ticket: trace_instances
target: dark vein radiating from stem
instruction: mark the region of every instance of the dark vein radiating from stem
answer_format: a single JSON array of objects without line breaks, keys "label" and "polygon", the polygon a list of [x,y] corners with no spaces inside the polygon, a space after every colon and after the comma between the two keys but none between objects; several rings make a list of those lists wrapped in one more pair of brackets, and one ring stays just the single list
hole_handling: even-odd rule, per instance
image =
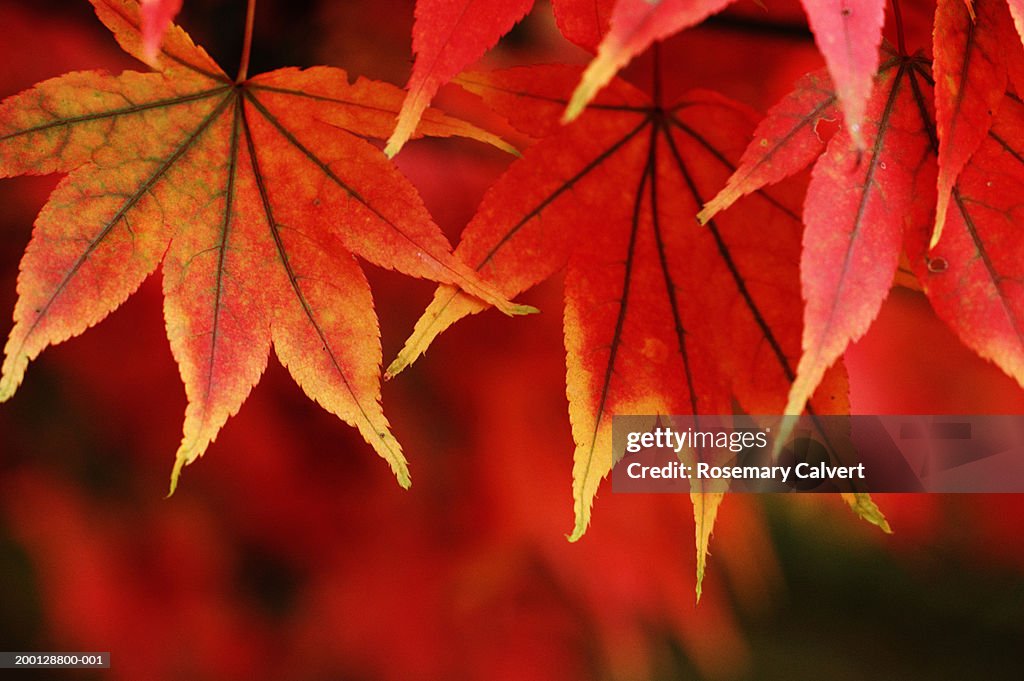
[{"label": "dark vein radiating from stem", "polygon": [[[739,269],[733,258],[730,250],[719,230],[716,222],[713,218],[705,226],[712,235],[720,256],[727,267],[744,302],[774,353],[787,379],[791,382],[795,379],[795,374],[782,348],[753,298]],[[699,205],[703,205],[704,200],[687,168],[685,163],[672,135],[667,132],[665,136],[679,172]]]},{"label": "dark vein radiating from stem", "polygon": [[218,261],[215,276],[216,277],[213,310],[213,319],[210,343],[211,348],[202,403],[203,416],[202,420],[204,427],[208,415],[209,397],[212,390],[214,369],[219,335],[226,255],[230,238],[236,189],[240,119],[242,103],[238,96],[231,98],[234,102],[234,107],[228,164],[228,172],[225,191],[225,206],[220,232]]},{"label": "dark vein radiating from stem", "polygon": [[1010,322],[1020,341],[1024,336],[1018,316],[1007,306],[1007,296],[1002,293],[1000,282],[1005,279],[997,270],[979,232],[978,227],[968,209],[958,187],[954,187],[952,191],[952,197],[963,218],[966,230],[971,238],[976,251],[994,287],[1000,293],[997,297],[1005,315]]},{"label": "dark vein radiating from stem", "polygon": [[245,98],[271,125],[281,133],[283,137],[319,169],[326,177],[400,236],[421,251],[434,263],[453,274],[453,280],[459,282],[463,276],[449,264],[437,259],[430,254],[429,250],[373,205],[357,191],[346,183],[330,166],[305,145],[275,116],[268,110],[250,90],[245,89]]},{"label": "dark vein radiating from stem", "polygon": [[[602,164],[610,159],[615,153],[636,136],[647,126],[652,124],[649,116],[645,116],[641,123],[598,155],[581,170],[563,183],[555,190],[541,201],[509,229],[478,263],[472,266],[475,271],[480,272],[508,243],[523,227],[566,192]],[[459,296],[459,291],[452,291],[437,311],[435,316],[440,316]]]},{"label": "dark vein radiating from stem", "polygon": [[[905,60],[894,77],[878,126],[867,171],[863,183],[863,188],[853,221],[853,226],[840,268],[836,294],[832,297],[827,318],[822,326],[826,334],[829,333],[838,312],[839,303],[843,298],[843,293],[849,285],[857,285],[850,281],[850,270],[853,264],[854,245],[860,235],[868,205],[875,185],[874,177],[880,165],[880,155],[885,145],[901,84],[901,80],[909,71]],[[815,350],[815,362],[821,359],[821,346]]]},{"label": "dark vein radiating from stem", "polygon": [[[715,219],[711,219],[705,226],[713,236],[720,256],[725,263],[739,292],[758,327],[771,348],[787,380],[791,383],[795,380],[795,373],[789,360],[753,298],[727,244],[722,236]],[[690,174],[672,135],[671,127],[666,126],[664,131],[667,142],[677,167],[698,205],[703,205],[704,200]],[[670,124],[689,135],[714,156],[730,167],[735,167],[701,136],[684,124],[674,114],[669,120]],[[827,449],[841,463],[838,450],[832,443],[814,408],[808,402],[806,410]],[[759,194],[770,200],[773,205],[798,222],[802,221],[793,212],[775,201],[766,193],[759,189]]]},{"label": "dark vein radiating from stem", "polygon": [[651,123],[649,118],[645,118],[640,124],[595,158],[576,174],[567,180],[528,212],[506,233],[474,268],[477,272],[484,268],[514,235],[530,221],[541,213],[546,207],[554,202],[557,198],[570,189],[587,175],[609,159],[621,148],[647,126]]},{"label": "dark vein radiating from stem", "polygon": [[[651,177],[650,192],[652,223],[657,251],[672,315],[679,349],[683,362],[686,381],[689,394],[691,412],[696,419],[699,411],[695,386],[685,337],[687,333],[683,324],[676,296],[676,286],[672,277],[660,221],[659,210],[657,152],[657,144],[652,144],[650,154],[649,165]],[[669,130],[660,124],[662,134],[670,134]]]},{"label": "dark vein radiating from stem", "polygon": [[206,91],[129,106],[116,109],[60,119],[43,124],[9,133],[4,135],[0,135],[0,142],[21,136],[41,132],[60,127],[102,120],[124,115],[131,115],[154,109],[162,108],[200,101],[227,92],[231,86],[225,85]]},{"label": "dark vein radiating from stem", "polygon": [[154,187],[184,154],[191,149],[198,139],[233,99],[227,96],[216,108],[207,115],[193,133],[187,137],[132,196],[128,198],[95,238],[91,240],[83,253],[58,285],[49,299],[40,310],[27,332],[17,353],[21,352],[24,344],[54,303],[87,260],[114,228],[120,220],[126,218],[128,212],[137,205],[145,195],[151,191]]},{"label": "dark vein radiating from stem", "polygon": [[[673,110],[668,119],[669,124],[684,132],[705,149],[710,154],[732,173],[736,172],[738,166],[727,158],[721,151],[716,148],[702,135],[682,121]],[[802,222],[802,217],[770,194],[762,187],[753,192],[753,195],[757,195],[797,222]],[[670,138],[670,134],[666,130],[666,136]]]},{"label": "dark vein radiating from stem", "polygon": [[[299,283],[299,278],[293,267],[278,226],[273,214],[272,206],[265,178],[259,164],[256,146],[253,140],[247,114],[243,108],[241,119],[248,153],[250,157],[251,165],[266,221],[275,245],[278,256],[294,293],[299,302],[308,321],[315,331],[333,366],[364,420],[372,430],[376,428],[353,389],[344,370],[315,313]],[[401,460],[401,455],[392,451],[385,439],[381,438],[382,442],[397,460]]]},{"label": "dark vein radiating from stem", "polygon": [[[908,75],[914,100],[921,118],[923,127],[928,135],[932,153],[938,154],[939,142],[936,127],[930,116],[924,95],[921,90],[916,77],[918,75],[924,76],[919,69],[915,66],[908,71]],[[934,86],[933,82],[929,84]]]},{"label": "dark vein radiating from stem", "polygon": [[[645,188],[652,170],[649,159],[643,171],[636,191],[632,216],[630,238],[627,250],[623,279],[623,290],[618,313],[609,351],[609,357],[602,385],[601,394],[595,416],[594,427],[586,460],[586,465],[580,479],[581,488],[585,488],[588,480],[598,433],[605,409],[626,319],[633,268]],[[652,124],[650,146],[656,145],[657,127]],[[648,151],[649,157],[654,152]]]}]

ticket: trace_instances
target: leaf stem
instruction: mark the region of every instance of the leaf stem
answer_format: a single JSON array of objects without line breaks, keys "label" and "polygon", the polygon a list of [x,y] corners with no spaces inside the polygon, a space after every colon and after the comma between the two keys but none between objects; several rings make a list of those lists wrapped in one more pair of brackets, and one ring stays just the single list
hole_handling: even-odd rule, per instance
[{"label": "leaf stem", "polygon": [[243,43],[239,72],[236,78],[236,83],[240,83],[246,80],[248,76],[248,70],[251,52],[251,48],[255,13],[255,0],[247,0],[247,7]]},{"label": "leaf stem", "polygon": [[662,96],[661,56],[661,41],[656,41],[653,46],[653,97],[655,105],[659,109],[663,107]]},{"label": "leaf stem", "polygon": [[906,57],[907,55],[902,17],[899,0],[892,0],[891,4],[892,4],[897,33],[898,49],[900,56]]}]

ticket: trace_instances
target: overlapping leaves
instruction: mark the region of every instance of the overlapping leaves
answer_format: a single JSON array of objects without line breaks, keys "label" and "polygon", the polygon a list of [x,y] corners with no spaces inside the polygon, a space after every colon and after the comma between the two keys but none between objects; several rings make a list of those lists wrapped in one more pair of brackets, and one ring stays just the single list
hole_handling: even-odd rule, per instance
[{"label": "overlapping leaves", "polygon": [[[75,73],[47,82],[0,105],[0,174],[69,172],[41,213],[22,266],[15,320],[0,380],[0,398],[10,397],[34,356],[102,319],[163,262],[167,328],[190,400],[175,471],[201,454],[260,377],[271,346],[310,396],[358,429],[407,485],[407,466],[379,405],[380,344],[368,286],[352,255],[442,284],[389,374],[411,363],[450,323],[492,305],[515,312],[506,299],[565,269],[567,386],[575,445],[575,539],[585,531],[598,484],[611,467],[610,420],[613,413],[723,413],[738,406],[752,413],[801,412],[809,400],[815,412],[843,408],[843,375],[829,368],[875,319],[904,249],[934,307],[967,344],[1024,384],[1024,294],[1021,290],[1020,194],[1024,189],[1024,105],[1013,91],[1024,84],[1019,0],[939,0],[932,61],[899,48],[878,53],[884,3],[879,0],[803,0],[827,69],[805,76],[749,137],[755,117],[741,106],[709,92],[692,92],[670,105],[613,78],[615,71],[652,43],[721,10],[729,1],[618,0],[596,58],[585,72],[552,66],[462,77],[461,83],[538,141],[487,194],[454,257],[410,185],[364,137],[390,138],[390,154],[413,134],[464,135],[501,144],[488,134],[427,107],[436,89],[495,42],[533,3],[420,1],[417,9],[416,64],[404,104],[400,90],[322,67],[231,79],[176,26],[150,61],[157,73]],[[147,50],[136,1],[91,0],[126,51],[141,58]],[[590,48],[597,45],[611,2],[554,4],[562,30]],[[721,497],[693,488],[700,567]],[[792,187],[764,189],[814,163],[801,217]],[[855,510],[883,527],[886,523],[866,495],[847,497]],[[846,126],[826,140],[819,124],[841,116]]]},{"label": "overlapping leaves", "polygon": [[[343,71],[334,68],[286,69],[234,82],[180,29],[172,26],[154,63],[157,73],[72,73],[45,82],[0,104],[0,174],[68,172],[41,212],[21,267],[14,327],[5,350],[0,399],[11,397],[31,361],[45,348],[86,330],[123,302],[162,261],[167,334],[188,394],[183,439],[177,454],[172,490],[181,467],[201,455],[230,415],[237,411],[264,370],[271,347],[310,397],[355,427],[390,465],[403,486],[409,483],[408,467],[380,407],[380,342],[369,286],[352,254],[407,274],[461,286],[511,312],[516,310],[456,258],[409,182],[363,136],[386,138],[403,95],[395,86],[361,80],[351,84]],[[128,0],[92,0],[98,15],[129,54],[142,58],[144,50],[138,3]],[[424,116],[421,133],[493,139],[473,127],[432,110]]]},{"label": "overlapping leaves", "polygon": [[[843,110],[847,127],[859,147],[864,146],[861,131],[866,104],[871,92],[871,80],[878,66],[878,48],[882,40],[885,0],[801,0],[816,41],[837,88],[837,96]],[[565,117],[570,120],[578,114],[601,88],[625,65],[656,42],[697,24],[731,4],[732,0],[618,0],[612,16],[610,29],[574,92]]]},{"label": "overlapping leaves", "polygon": [[835,96],[823,74],[809,76],[762,121],[737,170],[723,191],[703,209],[701,219],[708,219],[737,198],[799,170],[817,157],[804,206],[805,237],[801,263],[802,293],[806,302],[802,356],[787,407],[788,413],[799,413],[826,370],[871,324],[888,292],[903,248],[935,309],[969,347],[994,362],[1024,386],[1024,336],[1021,332],[1024,295],[1017,284],[1021,251],[1020,215],[1016,207],[1024,145],[1019,133],[1021,109],[1019,97],[1005,90],[1021,67],[1022,49],[1002,0],[978,1],[970,11],[957,0],[941,0],[936,12],[935,66],[924,57],[892,52],[876,77],[875,92],[867,110],[864,133],[868,148],[862,152],[846,130],[838,132],[825,147],[815,133],[818,123],[831,115]]},{"label": "overlapping leaves", "polygon": [[[754,116],[747,109],[712,92],[692,92],[668,106],[621,81],[615,81],[576,122],[563,128],[557,124],[579,71],[566,67],[535,67],[461,77],[460,84],[481,96],[523,132],[542,138],[489,190],[455,253],[508,296],[519,293],[565,268],[565,334],[569,407],[576,447],[574,471],[575,525],[571,539],[580,538],[590,521],[591,506],[599,484],[612,466],[611,426],[613,413],[731,414],[735,398],[750,413],[780,413],[798,352],[800,320],[797,271],[801,232],[792,187],[774,194],[758,193],[702,227],[693,216],[734,170],[742,140],[752,131]],[[457,320],[488,306],[450,286],[441,286],[389,373],[394,374],[416,359],[437,335]],[[705,494],[693,488],[700,572],[720,495]],[[821,397],[821,410],[845,407],[844,377],[838,372]]]},{"label": "overlapping leaves", "polygon": [[[534,4],[533,0],[418,0],[416,4],[416,19],[413,30],[413,48],[416,58],[407,87],[408,93],[386,148],[388,155],[397,154],[415,129],[422,114],[439,88],[479,58],[528,13]],[[607,25],[614,0],[554,0],[552,6],[558,26],[566,38],[587,49],[593,49],[607,30]]]}]

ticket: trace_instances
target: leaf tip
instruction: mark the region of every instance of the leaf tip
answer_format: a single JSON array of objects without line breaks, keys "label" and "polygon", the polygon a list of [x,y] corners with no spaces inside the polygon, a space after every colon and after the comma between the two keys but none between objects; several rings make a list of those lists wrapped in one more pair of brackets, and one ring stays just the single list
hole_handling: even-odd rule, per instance
[{"label": "leaf tip", "polygon": [[723,493],[691,492],[695,525],[696,567],[696,581],[695,585],[696,603],[699,603],[702,593],[702,584],[706,569],[710,542],[716,520],[719,507],[724,497]]},{"label": "leaf tip", "polygon": [[577,501],[577,506],[575,522],[573,530],[566,538],[570,543],[574,543],[580,540],[586,532],[588,528],[590,519],[590,514],[589,509],[584,507],[581,502]]},{"label": "leaf tip", "polygon": [[590,63],[585,70],[571,97],[563,116],[561,122],[567,124],[575,120],[603,87],[612,80],[619,66],[623,65],[621,51],[603,44],[597,56]]},{"label": "leaf tip", "polygon": [[379,434],[379,446],[375,446],[378,452],[389,464],[392,470],[400,487],[406,490],[410,488],[412,483],[408,463],[401,450],[399,443],[389,432],[385,431],[384,433]]},{"label": "leaf tip", "polygon": [[850,508],[862,519],[878,527],[886,534],[893,534],[893,531],[884,515],[875,503],[867,493],[844,493],[843,496]]},{"label": "leaf tip", "polygon": [[16,387],[13,381],[6,376],[0,379],[0,402],[5,402],[12,397],[16,390]]},{"label": "leaf tip", "polygon": [[705,225],[709,222],[719,213],[733,205],[743,194],[742,188],[739,190],[731,177],[729,182],[720,192],[704,205],[702,209],[697,215],[697,220],[701,225]]},{"label": "leaf tip", "polygon": [[[212,439],[206,437],[198,436],[190,438],[186,435],[178,449],[175,456],[175,462],[172,471],[167,498],[173,495],[177,487],[183,468],[199,458],[205,451]],[[186,434],[190,433],[188,421],[186,422]]]},{"label": "leaf tip", "polygon": [[596,90],[588,80],[589,68],[587,73],[585,73],[581,81],[573,92],[569,102],[561,118],[561,124],[566,125],[576,120],[581,114],[595,94]]},{"label": "leaf tip", "polygon": [[867,150],[867,146],[864,137],[861,124],[858,122],[852,122],[847,126],[852,141],[859,155]]},{"label": "leaf tip", "polygon": [[146,42],[143,47],[142,59],[145,64],[154,69],[159,69],[159,57],[160,53],[157,46]]},{"label": "leaf tip", "polygon": [[789,440],[799,420],[799,411],[795,414],[787,412],[782,417],[777,425],[771,455],[773,461],[777,461],[780,456],[785,445]]},{"label": "leaf tip", "polygon": [[580,102],[582,98],[578,96],[578,90],[574,94],[565,111],[564,111],[560,122],[564,125],[570,124],[580,115],[586,104],[586,101]]},{"label": "leaf tip", "polygon": [[695,589],[695,605],[699,605],[702,595],[702,589],[703,581],[706,571],[707,545],[705,544],[702,550],[699,546],[697,556],[696,576]]},{"label": "leaf tip", "polygon": [[187,463],[186,459],[180,455],[176,457],[176,459],[171,474],[168,492],[164,499],[170,499],[175,493],[183,466]]},{"label": "leaf tip", "polygon": [[881,529],[886,534],[893,534],[893,530],[885,517],[873,502],[871,502],[871,510],[861,514],[860,517]]},{"label": "leaf tip", "polygon": [[522,316],[540,313],[540,309],[529,305],[514,303],[502,298],[497,298],[493,304],[504,314],[508,316]]},{"label": "leaf tip", "polygon": [[589,67],[580,82],[573,92],[561,119],[561,123],[564,125],[571,123],[579,117],[604,83],[598,84],[595,79],[591,74],[591,70]]},{"label": "leaf tip", "polygon": [[388,366],[383,375],[383,381],[389,381],[395,377],[409,366],[409,361],[401,353]]},{"label": "leaf tip", "polygon": [[932,250],[938,245],[944,230],[945,218],[946,210],[948,206],[948,197],[945,198],[940,195],[938,203],[934,228],[929,241],[928,250]]},{"label": "leaf tip", "polygon": [[164,40],[167,33],[172,27],[174,19],[181,9],[182,0],[141,0],[140,14],[142,45],[142,58],[146,64],[155,69],[159,68],[159,58]]},{"label": "leaf tip", "polygon": [[399,451],[397,460],[391,458],[387,458],[389,464],[393,472],[400,487],[404,490],[410,489],[412,484],[411,476],[407,462]]},{"label": "leaf tip", "polygon": [[514,304],[510,310],[510,316],[523,316],[536,314],[540,314],[540,309],[531,305],[519,304]]},{"label": "leaf tip", "polygon": [[399,153],[403,147],[406,139],[402,139],[396,130],[388,140],[384,149],[384,154],[389,160],[394,158]]},{"label": "leaf tip", "polygon": [[0,375],[0,402],[4,402],[11,398],[17,390],[23,379],[28,362],[27,358],[21,359],[9,356],[3,367],[2,375]]}]

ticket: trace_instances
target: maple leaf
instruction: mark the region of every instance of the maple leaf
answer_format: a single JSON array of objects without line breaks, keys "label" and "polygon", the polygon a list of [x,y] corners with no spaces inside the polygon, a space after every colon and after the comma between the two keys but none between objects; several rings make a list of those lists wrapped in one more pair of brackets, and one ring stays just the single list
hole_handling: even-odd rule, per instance
[{"label": "maple leaf", "polygon": [[[792,378],[800,328],[796,266],[800,245],[800,222],[790,206],[793,196],[758,193],[702,228],[692,216],[733,171],[740,149],[736,142],[754,128],[751,111],[712,92],[690,92],[669,107],[620,80],[613,81],[578,120],[565,128],[557,124],[579,70],[567,67],[533,67],[459,77],[459,85],[478,94],[522,132],[541,138],[488,191],[455,252],[507,295],[524,290],[566,268],[564,326],[567,359],[567,394],[576,449],[574,457],[575,541],[586,531],[597,486],[612,466],[611,428],[612,414],[732,414],[734,397],[750,413],[778,413]],[[460,318],[487,308],[486,303],[442,285],[387,374],[392,376],[417,358],[438,334]],[[720,495],[693,493],[700,577]],[[842,401],[843,379],[838,373],[821,402]]]},{"label": "maple leaf", "polygon": [[801,280],[805,302],[803,352],[785,412],[799,414],[828,367],[841,356],[850,342],[861,337],[874,319],[890,289],[898,265],[905,229],[929,220],[934,204],[935,164],[926,120],[921,113],[915,93],[920,96],[920,86],[911,59],[894,59],[879,76],[875,96],[869,104],[863,131],[869,147],[862,153],[846,129],[839,130],[815,165],[804,205],[805,236],[801,264]]},{"label": "maple leaf", "polygon": [[[928,63],[921,57],[893,56],[881,67],[862,131],[869,148],[862,151],[847,127],[836,133],[815,163],[804,204],[803,219],[806,226],[801,262],[802,294],[805,302],[802,353],[785,412],[798,415],[828,369],[844,352],[849,343],[864,334],[876,316],[897,272],[905,232],[929,221],[934,209],[936,163],[930,98],[925,97],[921,70]],[[828,117],[834,98],[821,73],[804,76],[793,92],[776,105],[760,125],[737,170],[724,189],[702,211],[699,218],[706,221],[739,197],[796,172],[816,157],[823,147],[815,132],[818,123]]]},{"label": "maple leaf", "polygon": [[[1024,385],[1024,351],[1021,332],[1021,292],[1015,284],[1019,246],[1014,231],[1019,217],[1015,202],[1022,145],[1014,127],[1021,120],[1020,99],[1003,92],[1020,68],[1021,49],[1001,1],[978,3],[970,13],[960,2],[940,3],[936,13],[934,74],[929,60],[901,52],[890,57],[879,73],[864,132],[870,148],[861,153],[845,130],[837,133],[815,165],[804,206],[805,237],[801,268],[805,309],[803,353],[785,411],[798,414],[829,365],[868,329],[888,293],[905,244],[910,263],[936,311],[967,345]],[[815,156],[822,145],[811,132],[827,115],[831,99],[820,74],[805,77],[762,121],[735,174],[699,216],[705,221],[739,197],[794,173]],[[949,241],[936,239],[946,221],[953,226]],[[921,240],[922,230],[928,230],[933,238]]]},{"label": "maple leaf", "polygon": [[[413,50],[416,56],[411,76],[407,85],[408,93],[400,111],[395,129],[388,141],[385,151],[390,157],[396,155],[414,131],[420,118],[439,88],[479,58],[528,13],[534,4],[533,0],[417,0],[415,22],[413,28]],[[552,6],[559,28],[566,37],[577,44],[589,48],[595,45],[605,31],[612,0],[553,0]]]},{"label": "maple leaf", "polygon": [[[309,396],[357,429],[389,464],[404,487],[410,483],[406,461],[380,407],[380,340],[369,287],[352,254],[410,275],[458,285],[510,312],[519,312],[450,253],[450,247],[409,182],[363,136],[385,138],[403,95],[397,87],[361,79],[351,84],[343,71],[334,68],[284,69],[247,79],[244,57],[240,77],[233,81],[179,28],[172,25],[155,60],[156,73],[71,73],[45,82],[0,104],[0,174],[68,172],[40,213],[17,280],[19,296],[0,380],[0,400],[9,398],[23,378],[28,362],[48,346],[85,331],[122,303],[162,261],[167,333],[189,400],[170,488],[173,492],[181,467],[202,455],[228,417],[237,411],[266,366],[270,346]],[[138,4],[127,0],[91,0],[99,17],[129,54],[141,58],[144,52]],[[493,139],[471,126],[432,110],[425,114],[420,133]]]}]

